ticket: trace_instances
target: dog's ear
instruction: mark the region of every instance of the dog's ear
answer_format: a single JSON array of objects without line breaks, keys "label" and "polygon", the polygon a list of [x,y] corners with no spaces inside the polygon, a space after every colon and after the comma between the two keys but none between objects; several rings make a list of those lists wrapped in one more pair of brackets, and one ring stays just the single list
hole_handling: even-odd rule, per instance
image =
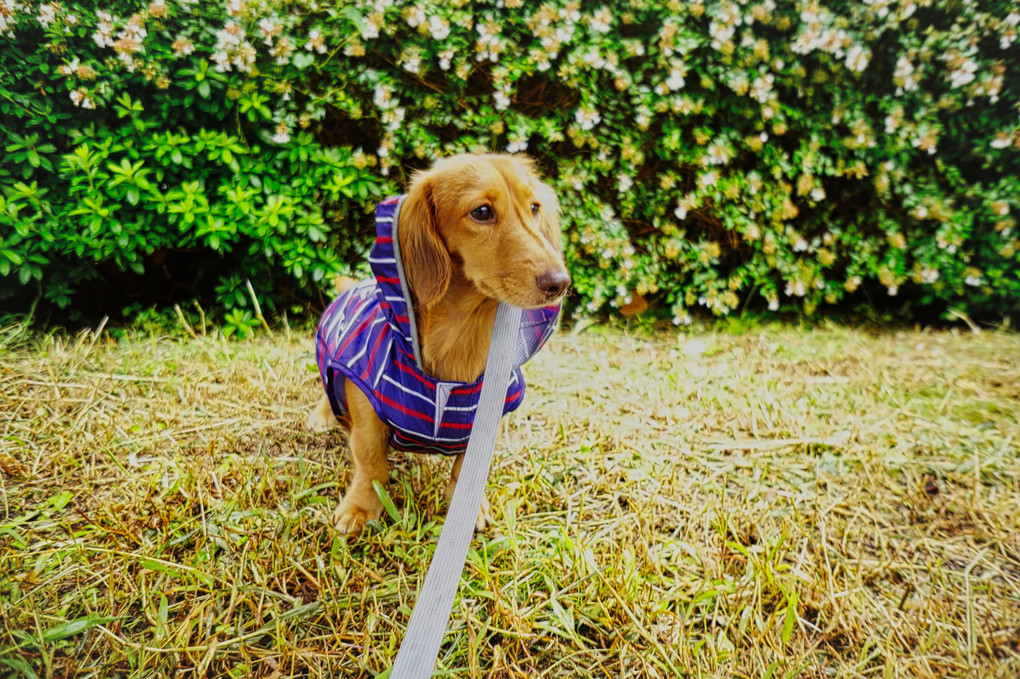
[{"label": "dog's ear", "polygon": [[539,216],[539,226],[543,234],[561,255],[563,252],[563,237],[560,225],[560,208],[558,199],[553,189],[543,182],[536,182],[535,195],[541,205]]},{"label": "dog's ear", "polygon": [[449,288],[451,274],[451,262],[448,250],[440,234],[434,195],[433,180],[426,174],[415,177],[400,210],[398,227],[399,243],[407,280],[418,306],[426,308],[439,301]]}]

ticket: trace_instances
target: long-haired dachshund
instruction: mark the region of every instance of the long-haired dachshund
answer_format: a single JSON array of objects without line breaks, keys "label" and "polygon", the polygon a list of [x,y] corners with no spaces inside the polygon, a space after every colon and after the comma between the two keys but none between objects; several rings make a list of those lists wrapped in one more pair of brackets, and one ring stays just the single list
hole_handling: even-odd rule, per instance
[{"label": "long-haired dachshund", "polygon": [[[446,495],[452,497],[474,416],[498,301],[525,309],[518,339],[516,368],[509,378],[504,414],[519,406],[525,385],[518,366],[543,345],[557,323],[560,302],[571,283],[563,259],[558,202],[553,191],[540,181],[533,162],[527,157],[504,155],[462,155],[438,161],[432,168],[414,175],[406,196],[382,202],[376,212],[377,237],[369,261],[375,277],[359,283],[348,280],[338,287],[342,293],[324,313],[316,335],[317,359],[325,391],[306,421],[310,430],[325,430],[338,420],[348,427],[354,476],[333,518],[340,531],[358,534],[366,521],[379,517],[383,509],[372,482],[388,483],[387,447],[416,452],[437,452],[456,455]],[[489,522],[488,502],[484,500],[475,528],[482,530]]]}]

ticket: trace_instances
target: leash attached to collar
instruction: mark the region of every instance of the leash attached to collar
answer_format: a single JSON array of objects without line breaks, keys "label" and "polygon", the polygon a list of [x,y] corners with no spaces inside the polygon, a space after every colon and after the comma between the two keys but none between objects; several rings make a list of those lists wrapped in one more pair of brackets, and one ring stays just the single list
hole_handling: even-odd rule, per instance
[{"label": "leash attached to collar", "polygon": [[520,308],[501,303],[498,307],[474,423],[459,476],[441,535],[395,662],[389,674],[389,679],[427,679],[431,676],[450,614],[482,499],[506,395],[507,381],[511,373],[522,313]]}]

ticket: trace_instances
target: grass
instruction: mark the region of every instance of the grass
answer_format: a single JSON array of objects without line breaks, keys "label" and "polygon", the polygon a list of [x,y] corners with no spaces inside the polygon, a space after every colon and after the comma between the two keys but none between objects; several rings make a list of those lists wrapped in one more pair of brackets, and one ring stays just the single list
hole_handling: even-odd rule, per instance
[{"label": "grass", "polygon": [[[596,327],[576,336],[563,332],[528,366],[529,396],[503,427],[489,488],[496,525],[475,539],[437,667],[440,677],[1017,677],[1020,669],[1020,336],[1003,333],[894,332],[874,334],[848,329],[764,328],[741,334],[635,334]],[[387,517],[357,540],[339,537],[327,520],[348,479],[341,434],[307,435],[300,425],[318,390],[310,340],[274,335],[247,342],[139,337],[118,341],[90,334],[27,339],[14,327],[0,337],[0,673],[43,677],[373,677],[392,663],[441,526],[448,461],[395,455],[391,493],[399,520]]]}]

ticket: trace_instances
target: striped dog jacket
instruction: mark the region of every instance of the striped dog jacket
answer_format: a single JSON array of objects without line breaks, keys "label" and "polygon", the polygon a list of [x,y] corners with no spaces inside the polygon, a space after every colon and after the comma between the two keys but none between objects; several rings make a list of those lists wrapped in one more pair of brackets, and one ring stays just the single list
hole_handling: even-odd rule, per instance
[{"label": "striped dog jacket", "polygon": [[[359,283],[331,303],[320,320],[316,335],[316,357],[322,381],[334,412],[339,418],[347,409],[342,377],[352,381],[368,398],[380,419],[392,429],[391,446],[402,451],[450,454],[464,453],[471,432],[483,377],[473,383],[440,381],[423,372],[412,301],[401,260],[397,232],[401,196],[381,202],[376,209],[377,236],[368,260],[374,277]],[[513,412],[523,401],[525,385],[520,367],[542,347],[557,326],[560,304],[524,310],[503,412]]]}]

